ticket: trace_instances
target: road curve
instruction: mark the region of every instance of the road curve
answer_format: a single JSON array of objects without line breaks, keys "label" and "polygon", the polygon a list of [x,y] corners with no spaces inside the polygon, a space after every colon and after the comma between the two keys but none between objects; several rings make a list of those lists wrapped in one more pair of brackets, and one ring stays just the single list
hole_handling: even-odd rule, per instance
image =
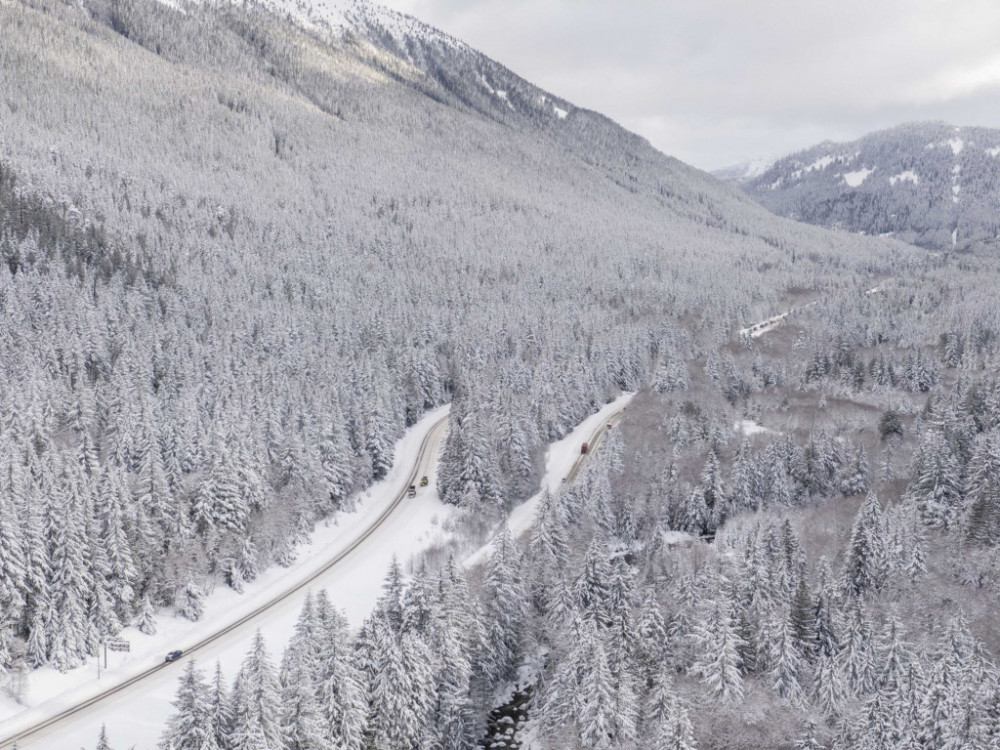
[{"label": "road curve", "polygon": [[[407,496],[409,486],[418,483],[419,478],[427,474],[436,457],[437,448],[449,421],[446,414],[431,426],[421,442],[417,459],[406,481],[392,501],[371,525],[318,569],[268,601],[237,620],[210,634],[184,650],[183,660],[203,650],[220,639],[236,630],[252,624],[269,610],[312,585],[356,550],[380,527],[389,519]],[[170,667],[174,664],[164,662],[152,667],[35,724],[17,731],[0,739],[0,749],[12,747],[48,730],[54,730],[64,721],[103,702]]]}]

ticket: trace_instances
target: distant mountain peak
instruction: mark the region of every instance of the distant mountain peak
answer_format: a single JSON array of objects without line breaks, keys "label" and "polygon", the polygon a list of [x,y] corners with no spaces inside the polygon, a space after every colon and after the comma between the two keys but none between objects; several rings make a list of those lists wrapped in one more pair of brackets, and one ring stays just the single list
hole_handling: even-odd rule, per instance
[{"label": "distant mountain peak", "polygon": [[715,170],[711,173],[715,176],[725,181],[741,184],[758,177],[769,169],[776,160],[772,158],[758,158]]},{"label": "distant mountain peak", "polygon": [[921,246],[939,250],[966,250],[998,246],[996,216],[1000,209],[1000,130],[978,127],[961,127],[942,122],[914,122],[871,133],[849,143],[827,141],[775,161],[767,169],[747,179],[726,176],[743,187],[747,193],[778,214],[819,225],[868,234],[891,235]]},{"label": "distant mountain peak", "polygon": [[[329,34],[337,38],[349,31],[366,35],[372,28],[390,36],[398,43],[402,43],[407,39],[419,39],[425,42],[435,42],[458,48],[468,47],[463,42],[413,17],[367,0],[248,0],[263,8],[288,19],[307,30]],[[245,0],[232,0],[238,4]]]}]

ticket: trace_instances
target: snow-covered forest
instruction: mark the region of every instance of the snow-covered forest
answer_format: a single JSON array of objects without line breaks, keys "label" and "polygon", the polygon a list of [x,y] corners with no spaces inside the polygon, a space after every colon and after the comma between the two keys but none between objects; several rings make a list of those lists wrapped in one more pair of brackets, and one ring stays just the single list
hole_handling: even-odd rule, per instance
[{"label": "snow-covered forest", "polygon": [[[403,584],[398,567],[388,571],[379,605],[358,634],[347,633],[324,597],[309,603],[280,660],[258,643],[231,685],[216,674],[211,691],[197,686],[209,678],[193,664],[183,678],[162,747],[239,747],[249,732],[267,735],[270,747],[470,747],[478,737],[489,747],[621,747],[992,748],[998,740],[996,565],[1000,385],[989,372],[992,347],[973,343],[983,319],[955,320],[956,330],[922,346],[907,288],[855,295],[832,339],[823,336],[828,311],[811,312],[765,339],[707,354],[708,379],[653,387],[630,406],[622,425],[574,485],[542,498],[535,527],[519,540],[500,525],[489,562],[465,575],[452,559],[439,570],[419,569]],[[733,415],[752,415],[773,427],[747,435],[733,429]],[[261,679],[264,686],[247,704],[247,679]],[[746,385],[734,399],[730,379],[742,376]],[[813,415],[800,404],[827,402]],[[816,360],[834,362],[816,377]],[[899,358],[911,335],[915,352]],[[871,403],[893,403],[893,409],[871,409]],[[961,340],[956,356],[948,336]]]},{"label": "snow-covered forest", "polygon": [[[893,240],[837,234],[773,216],[735,190],[665,155],[598,114],[575,108],[448,37],[390,14],[362,13],[348,31],[302,27],[255,4],[17,0],[1,5],[0,88],[0,684],[16,698],[20,677],[41,665],[70,671],[128,624],[150,631],[162,616],[198,620],[213,588],[241,589],[263,570],[292,563],[313,526],[348,509],[355,494],[389,472],[393,442],[429,408],[452,403],[438,479],[442,498],[496,533],[488,561],[464,568],[460,540],[446,565],[394,565],[377,608],[355,633],[322,590],[310,598],[288,643],[257,641],[238,674],[187,661],[163,750],[524,747],[543,748],[990,748],[1000,744],[996,558],[1000,519],[997,261],[985,255],[933,256]],[[542,498],[535,527],[519,538],[504,527],[504,514],[538,489],[546,446],[624,390],[640,393],[576,481]],[[790,309],[781,325],[755,338],[740,329]],[[110,723],[101,750],[115,743]]]}]

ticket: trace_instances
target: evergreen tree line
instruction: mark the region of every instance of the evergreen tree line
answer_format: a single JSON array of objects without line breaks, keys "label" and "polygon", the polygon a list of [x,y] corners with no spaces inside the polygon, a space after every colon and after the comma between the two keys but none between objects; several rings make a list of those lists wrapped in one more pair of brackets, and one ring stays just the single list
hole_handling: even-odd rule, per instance
[{"label": "evergreen tree line", "polygon": [[[161,747],[194,748],[472,747],[483,736],[487,714],[516,683],[531,685],[526,717],[536,738],[550,746],[589,748],[693,748],[708,723],[750,701],[785,706],[800,718],[786,728],[802,747],[887,748],[995,747],[1000,740],[1000,682],[996,668],[959,613],[929,633],[909,633],[889,600],[918,591],[927,577],[928,537],[917,505],[902,503],[885,508],[871,492],[861,504],[835,564],[808,558],[793,523],[768,521],[722,528],[703,565],[666,543],[668,499],[656,492],[641,501],[616,499],[611,488],[621,469],[620,444],[606,443],[577,483],[540,498],[536,525],[521,543],[502,526],[485,571],[470,583],[452,560],[439,572],[418,571],[408,582],[394,563],[375,611],[353,637],[322,594],[308,598],[278,670],[269,666],[259,637],[232,688],[226,718],[215,720],[218,687],[206,686],[193,664],[187,667]],[[244,706],[240,684],[260,679],[251,708]]]}]

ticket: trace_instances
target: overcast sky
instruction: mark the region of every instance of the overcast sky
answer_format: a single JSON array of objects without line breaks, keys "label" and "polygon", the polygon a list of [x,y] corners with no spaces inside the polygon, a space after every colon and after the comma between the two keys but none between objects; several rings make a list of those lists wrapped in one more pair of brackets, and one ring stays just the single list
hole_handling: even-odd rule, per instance
[{"label": "overcast sky", "polygon": [[1000,126],[1000,0],[380,0],[384,4],[413,15],[471,44],[532,82],[580,106],[598,110],[649,139],[659,149],[704,169],[712,169],[756,158],[780,156],[826,139],[850,140],[871,130],[914,120],[944,120],[957,125]]}]

